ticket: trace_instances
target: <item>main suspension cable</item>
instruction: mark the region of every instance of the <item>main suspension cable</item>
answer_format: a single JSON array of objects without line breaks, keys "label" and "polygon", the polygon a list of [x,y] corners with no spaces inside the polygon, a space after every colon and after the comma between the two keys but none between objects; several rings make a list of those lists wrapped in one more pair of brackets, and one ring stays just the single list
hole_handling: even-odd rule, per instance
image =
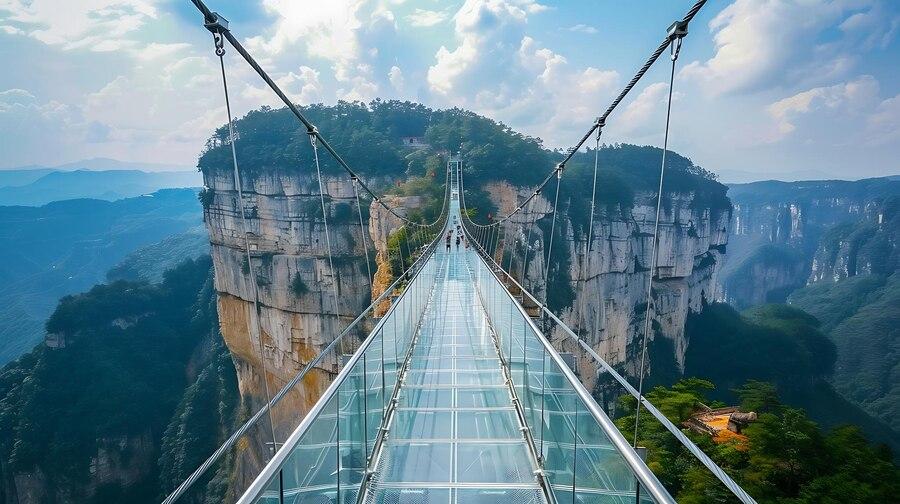
[{"label": "main suspension cable", "polygon": [[190,0],[204,16],[205,27],[214,33],[217,33],[231,44],[234,48],[304,126],[309,134],[315,136],[322,146],[332,157],[351,177],[359,178],[360,187],[372,197],[374,201],[403,222],[411,223],[412,221],[401,215],[391,208],[360,179],[358,175],[327,141],[321,134],[315,126],[286,95],[276,83],[250,54],[228,28],[228,21],[220,15],[212,11],[200,0]]}]

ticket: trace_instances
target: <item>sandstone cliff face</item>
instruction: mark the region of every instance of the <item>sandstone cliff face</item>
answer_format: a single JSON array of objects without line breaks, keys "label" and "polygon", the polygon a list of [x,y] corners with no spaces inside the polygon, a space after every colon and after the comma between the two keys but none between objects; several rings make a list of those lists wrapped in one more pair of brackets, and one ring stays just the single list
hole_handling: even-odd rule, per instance
[{"label": "sandstone cliff face", "polygon": [[[558,316],[571,328],[583,336],[603,358],[632,375],[636,375],[646,310],[646,292],[652,253],[652,236],[655,217],[655,194],[636,193],[634,207],[627,209],[598,209],[594,222],[590,255],[586,254],[588,218],[567,215],[567,202],[561,201],[557,225],[562,231],[552,246],[564,251],[565,259],[559,263],[567,267],[563,274],[575,295],[564,301]],[[665,338],[673,344],[676,364],[682,368],[688,343],[684,336],[684,324],[689,311],[699,311],[704,300],[711,301],[716,297],[717,276],[727,242],[730,215],[728,211],[712,212],[706,208],[694,208],[692,194],[667,193],[660,224],[658,263],[658,278],[654,282],[655,311],[652,338]],[[535,227],[531,236],[526,285],[539,299],[545,296],[544,272],[549,230]],[[532,189],[517,189],[506,183],[493,183],[486,188],[502,214],[506,214],[531,193]],[[521,260],[528,235],[527,223],[552,211],[548,202],[540,196],[537,202],[517,217],[517,256]],[[578,360],[580,375],[589,387],[594,385],[595,365],[586,357]],[[552,336],[557,343],[567,339],[557,330]],[[572,350],[572,344],[559,344],[565,350]]]},{"label": "sandstone cliff face", "polygon": [[[372,284],[371,299],[378,298],[393,281],[395,273],[391,269],[388,247],[388,240],[391,235],[402,227],[403,223],[400,219],[386,210],[379,204],[372,202],[369,209],[369,215],[368,232],[375,246],[374,277]],[[417,196],[386,196],[381,199],[387,206],[393,209],[400,215],[406,217],[408,211],[420,208],[425,205],[425,199]],[[380,317],[385,313],[390,306],[390,299],[386,299],[375,308],[375,316]]]},{"label": "sandstone cliff face", "polygon": [[[346,178],[326,177],[326,206],[335,273],[331,275],[317,180],[308,170],[274,170],[265,174],[243,175],[242,185],[252,260],[246,263],[238,197],[230,166],[204,172],[204,182],[213,195],[204,212],[213,258],[221,333],[233,357],[242,400],[252,412],[266,404],[265,379],[271,395],[279,390],[332,340],[370,301],[371,292],[353,188]],[[339,367],[337,356],[332,355],[311,372],[275,409],[273,417],[279,441],[283,441],[327,387]],[[253,477],[262,463],[257,454],[267,453],[264,444],[270,436],[260,431],[256,437],[257,445],[246,451],[237,469],[237,487],[243,486],[241,480]],[[257,337],[250,268],[257,279],[263,348],[261,353]],[[353,353],[353,344],[344,344],[338,353]]]}]

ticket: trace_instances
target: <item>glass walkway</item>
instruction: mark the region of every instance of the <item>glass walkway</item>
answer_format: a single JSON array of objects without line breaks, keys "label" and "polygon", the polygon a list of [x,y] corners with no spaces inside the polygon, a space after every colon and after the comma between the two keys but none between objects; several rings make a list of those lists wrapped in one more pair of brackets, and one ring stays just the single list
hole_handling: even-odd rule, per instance
[{"label": "glass walkway", "polygon": [[450,249],[442,236],[425,252],[422,263],[403,291],[314,407],[238,502],[245,503],[463,503],[480,504],[674,502],[502,283],[474,246],[455,245],[460,202],[453,198],[445,234],[451,233]]},{"label": "glass walkway", "polygon": [[367,502],[507,502],[530,503],[543,501],[535,475],[537,464],[522,433],[523,424],[516,412],[510,390],[506,383],[494,338],[474,286],[466,255],[476,253],[452,242],[452,250],[447,254],[442,246],[434,258],[441,265],[431,302],[425,313],[409,366],[400,389],[399,399],[387,440],[377,461]]}]

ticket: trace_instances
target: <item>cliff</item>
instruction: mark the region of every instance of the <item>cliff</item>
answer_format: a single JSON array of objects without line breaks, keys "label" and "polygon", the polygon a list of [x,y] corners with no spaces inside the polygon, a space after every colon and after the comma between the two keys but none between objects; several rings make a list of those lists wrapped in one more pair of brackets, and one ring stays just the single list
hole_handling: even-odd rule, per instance
[{"label": "cliff", "polygon": [[783,302],[791,292],[805,285],[825,280],[834,281],[859,274],[884,273],[892,270],[896,262],[893,242],[878,231],[884,228],[885,212],[900,193],[900,182],[884,178],[855,181],[763,182],[729,185],[729,195],[734,203],[734,217],[731,229],[732,253],[723,272],[723,299],[741,308],[767,302]]},{"label": "cliff", "polygon": [[[121,282],[97,286],[85,293],[63,298],[46,327],[66,345],[42,345],[0,370],[0,501],[12,504],[83,502],[155,502],[158,494],[172,489],[158,486],[158,458],[166,429],[184,391],[197,377],[197,370],[206,366],[218,338],[212,295],[211,263],[206,257],[169,270],[160,284]],[[193,430],[193,425],[183,430],[184,437],[215,445],[219,431]]]},{"label": "cliff", "polygon": [[[655,194],[639,190],[634,196],[632,206],[600,207],[593,223],[591,253],[586,254],[588,220],[584,216],[572,214],[571,200],[561,201],[554,244],[549,292],[544,282],[549,225],[538,226],[532,231],[527,269],[526,287],[539,298],[546,296],[550,306],[570,328],[582,335],[603,358],[636,376],[643,331],[655,212]],[[695,192],[666,192],[659,232],[658,273],[653,293],[656,306],[651,340],[665,340],[674,350],[675,367],[682,370],[688,342],[683,332],[688,313],[700,311],[704,303],[716,298],[717,277],[727,242],[730,213],[727,209],[715,210],[697,204]],[[486,190],[502,216],[511,211],[534,190],[516,187],[504,182],[487,184]],[[551,212],[550,203],[542,196],[517,218],[517,261],[523,258],[524,244],[528,238],[528,223]],[[594,385],[596,366],[589,358],[581,358],[578,365],[581,377],[590,388]],[[558,330],[552,337],[560,343],[567,340]],[[572,344],[561,344],[562,349],[572,351]]]},{"label": "cliff", "polygon": [[[239,204],[231,166],[225,165],[204,169],[204,181],[210,195],[203,211],[210,240],[221,334],[234,360],[242,400],[253,412],[266,403],[266,379],[270,395],[277,392],[333,339],[369,303],[371,294],[353,188],[348,178],[324,177],[330,241],[335,274],[331,274],[318,186],[314,170],[282,169],[242,174],[243,194],[251,251],[250,265],[246,262]],[[272,412],[277,438],[284,440],[329,384],[337,370],[338,361],[333,357],[323,361]],[[260,434],[242,462],[250,465],[237,471],[238,488],[258,471],[268,435]],[[261,355],[257,337],[250,269],[257,280],[263,348]],[[352,344],[340,348],[340,353],[353,353]]]}]

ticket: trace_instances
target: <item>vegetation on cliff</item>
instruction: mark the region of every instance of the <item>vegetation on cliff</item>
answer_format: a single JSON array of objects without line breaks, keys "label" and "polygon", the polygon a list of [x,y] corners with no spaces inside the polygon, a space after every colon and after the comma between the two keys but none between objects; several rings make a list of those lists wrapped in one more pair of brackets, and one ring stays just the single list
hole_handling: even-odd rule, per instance
[{"label": "vegetation on cliff", "polygon": [[[703,377],[717,384],[718,388],[707,393],[713,398],[730,403],[738,399],[733,391],[749,380],[769,382],[778,387],[782,400],[794,407],[803,408],[817,422],[827,428],[845,424],[858,425],[872,440],[889,444],[894,450],[900,450],[897,433],[884,423],[874,418],[840,396],[831,384],[838,373],[832,374],[838,357],[834,344],[821,330],[818,320],[799,309],[785,305],[764,305],[739,313],[728,305],[716,303],[707,306],[699,313],[690,314],[684,329],[690,342],[685,356],[684,375]],[[653,383],[670,384],[678,379],[677,373],[671,371],[660,376],[654,370]],[[662,368],[673,370],[674,365]],[[653,361],[654,368],[661,361]]]},{"label": "vegetation on cliff", "polygon": [[0,262],[3,266],[0,276],[4,285],[0,295],[0,365],[6,364],[31,350],[43,338],[45,322],[62,296],[83,291],[104,280],[106,272],[133,251],[201,224],[200,208],[193,189],[170,189],[145,196],[112,201],[83,199],[54,202],[41,207],[0,207]]},{"label": "vegetation on cliff", "polygon": [[851,277],[835,283],[819,282],[795,292],[790,299],[791,303],[811,313],[823,321],[823,330],[838,349],[837,365],[832,381],[836,390],[847,398],[890,425],[895,431],[900,432],[900,381],[897,377],[900,354],[900,274],[894,272],[891,276],[875,275]]},{"label": "vegetation on cliff", "polygon": [[[376,100],[369,102],[338,102],[334,107],[317,104],[304,107],[306,115],[350,165],[367,179],[421,177],[441,179],[448,154],[459,155],[463,161],[467,190],[476,189],[488,181],[507,181],[517,186],[531,186],[541,181],[563,154],[543,148],[542,140],[519,133],[504,124],[462,109],[433,110],[418,103]],[[235,123],[237,135],[236,150],[241,169],[249,174],[296,170],[306,172],[314,167],[313,151],[306,131],[289,110],[264,107],[249,113]],[[661,150],[654,147],[617,144],[602,146],[599,157],[598,194],[600,205],[628,207],[632,204],[635,190],[655,191],[658,178]],[[685,157],[670,152],[667,165],[666,192],[693,193],[697,207],[729,208],[725,186],[714,181],[714,176]],[[561,192],[576,203],[590,197],[594,152],[579,152],[567,167]],[[198,164],[201,170],[230,165],[231,152],[227,144],[228,130],[223,126],[210,138]],[[340,173],[340,167],[320,149],[320,164],[327,173]],[[401,140],[410,137],[422,138],[427,145],[411,147]]]},{"label": "vegetation on cliff", "polygon": [[[758,420],[741,430],[746,439],[717,442],[705,435],[688,432],[688,436],[751,495],[760,503],[789,503],[799,504],[892,502],[900,490],[900,469],[891,461],[891,452],[886,447],[870,445],[856,427],[842,426],[825,433],[802,410],[784,405],[778,396],[776,387],[764,382],[749,381],[735,390],[742,410],[757,412]],[[640,418],[639,445],[648,447],[648,464],[681,504],[733,503],[734,497],[651,416],[644,413]],[[648,399],[676,424],[681,424],[704,405],[721,406],[707,396],[715,388],[712,382],[694,378],[679,381],[670,388],[656,387],[647,394]],[[630,395],[621,399],[624,414],[615,421],[620,430],[630,437],[635,422],[634,413],[636,403]]]},{"label": "vegetation on cliff", "polygon": [[[212,379],[205,362],[222,363],[209,257],[188,261],[165,273],[162,284],[120,281],[97,286],[85,293],[64,298],[46,325],[59,347],[40,346],[0,371],[0,449],[4,497],[12,496],[15,474],[30,474],[41,492],[40,501],[117,502],[155,502],[161,491],[158,485],[160,446],[164,446],[163,459],[168,460],[172,447],[180,445],[176,437],[190,440],[191,446],[203,450],[216,443],[222,429],[205,429],[221,415],[228,418],[237,396],[232,365],[218,369],[217,376],[223,381],[219,396],[202,397],[221,405],[202,412],[205,422],[184,424],[185,430],[170,425],[174,412],[177,420],[189,415],[184,402],[200,395],[196,390]],[[181,466],[165,461],[163,475],[165,484],[184,472]],[[187,387],[196,380],[185,400],[181,400]]]}]

